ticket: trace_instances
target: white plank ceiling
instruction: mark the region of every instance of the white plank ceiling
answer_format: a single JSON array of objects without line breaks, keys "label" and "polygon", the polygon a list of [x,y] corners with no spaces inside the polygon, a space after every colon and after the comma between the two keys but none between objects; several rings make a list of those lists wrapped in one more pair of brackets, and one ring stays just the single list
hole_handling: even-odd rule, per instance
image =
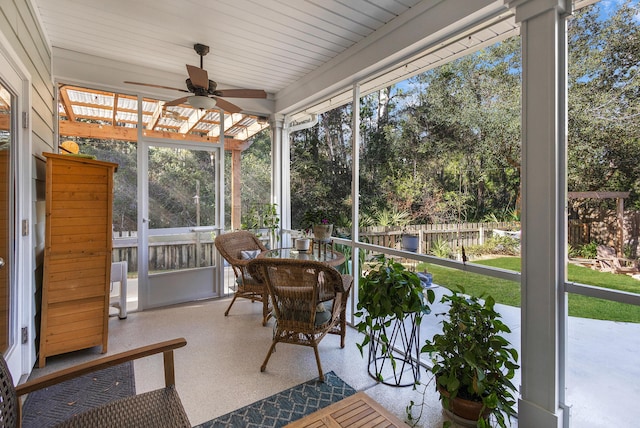
[{"label": "white plank ceiling", "polygon": [[220,87],[235,87],[263,89],[270,93],[274,93],[298,80],[408,10],[421,0],[108,0],[33,0],[50,43],[52,47],[88,54],[152,69],[186,75],[185,64],[199,65],[199,58],[193,49],[194,42],[211,46],[211,52],[204,59],[204,67],[209,73],[209,78],[218,82]]},{"label": "white plank ceiling", "polygon": [[[218,82],[218,88],[242,88],[263,89],[271,94],[286,93],[287,89],[305,87],[309,80],[304,76],[316,75],[341,54],[348,55],[347,50],[367,38],[375,40],[378,31],[382,32],[409,17],[425,5],[436,6],[442,0],[32,0],[42,23],[47,37],[57,56],[92,55],[96,62],[94,73],[100,73],[100,65],[113,61],[132,75],[118,81],[148,79],[144,82],[184,88],[185,64],[199,65],[199,57],[193,49],[195,43],[209,44],[211,51],[203,60],[211,80]],[[388,66],[362,84],[362,92],[372,91],[464,55],[518,33],[519,29],[511,11],[505,10],[477,25],[459,31],[444,43],[438,43],[395,65]],[[325,111],[335,105],[349,101],[351,89],[343,88],[327,97],[319,103],[308,107],[300,115]],[[176,77],[169,82],[159,82],[153,78],[163,73]],[[582,7],[597,0],[574,0],[574,8]],[[503,1],[495,2],[502,7]]]}]

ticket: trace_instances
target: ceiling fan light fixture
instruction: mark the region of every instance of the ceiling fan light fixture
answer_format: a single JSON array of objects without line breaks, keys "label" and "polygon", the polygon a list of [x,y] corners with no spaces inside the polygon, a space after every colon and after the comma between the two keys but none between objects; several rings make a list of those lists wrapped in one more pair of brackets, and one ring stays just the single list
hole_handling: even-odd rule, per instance
[{"label": "ceiling fan light fixture", "polygon": [[216,105],[216,101],[215,99],[204,96],[194,95],[187,97],[188,104],[195,108],[204,109],[213,109]]}]

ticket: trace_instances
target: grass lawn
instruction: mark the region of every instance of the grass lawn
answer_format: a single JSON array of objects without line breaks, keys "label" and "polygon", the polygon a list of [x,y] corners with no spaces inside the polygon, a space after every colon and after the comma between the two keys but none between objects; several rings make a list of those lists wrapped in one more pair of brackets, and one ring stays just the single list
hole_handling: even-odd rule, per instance
[{"label": "grass lawn", "polygon": [[[452,289],[459,285],[463,286],[468,294],[479,296],[484,293],[492,296],[498,303],[520,307],[520,287],[519,283],[452,269],[426,263],[427,270],[433,274],[434,282],[442,286]],[[573,294],[569,294],[569,316],[606,320],[640,323],[640,306],[625,304]],[[596,271],[586,267],[568,264],[568,280],[572,281],[612,289],[637,293],[640,292],[640,281],[625,275],[614,274]],[[475,261],[472,263],[516,271],[520,271],[520,257],[500,257],[498,258]],[[422,270],[420,264],[416,270]]]}]

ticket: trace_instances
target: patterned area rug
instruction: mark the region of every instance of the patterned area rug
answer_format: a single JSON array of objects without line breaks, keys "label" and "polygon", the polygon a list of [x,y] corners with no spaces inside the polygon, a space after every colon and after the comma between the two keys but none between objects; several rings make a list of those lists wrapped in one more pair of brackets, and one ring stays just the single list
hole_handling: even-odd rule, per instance
[{"label": "patterned area rug", "polygon": [[353,394],[357,391],[332,372],[327,372],[325,376],[325,382],[320,382],[317,378],[306,382],[207,422],[193,428],[201,428],[244,427],[248,428],[259,427],[281,427],[293,421],[303,417]]},{"label": "patterned area rug", "polygon": [[115,400],[135,395],[135,381],[132,361],[123,364],[85,375],[29,394],[23,406],[22,413],[22,428],[43,428],[52,426],[86,410],[103,405]]}]

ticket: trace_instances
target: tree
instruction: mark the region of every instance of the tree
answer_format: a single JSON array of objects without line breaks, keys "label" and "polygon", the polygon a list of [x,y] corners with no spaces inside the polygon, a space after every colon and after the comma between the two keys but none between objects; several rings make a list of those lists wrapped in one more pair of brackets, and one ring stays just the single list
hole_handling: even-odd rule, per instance
[{"label": "tree", "polygon": [[569,174],[568,179],[569,189],[573,191],[603,190],[622,191],[631,191],[631,201],[637,205],[640,188],[640,115],[639,109],[640,81],[638,77],[638,65],[640,61],[640,29],[637,22],[638,2],[625,1],[609,17],[603,17],[603,5],[595,4],[579,10],[569,24]]}]

